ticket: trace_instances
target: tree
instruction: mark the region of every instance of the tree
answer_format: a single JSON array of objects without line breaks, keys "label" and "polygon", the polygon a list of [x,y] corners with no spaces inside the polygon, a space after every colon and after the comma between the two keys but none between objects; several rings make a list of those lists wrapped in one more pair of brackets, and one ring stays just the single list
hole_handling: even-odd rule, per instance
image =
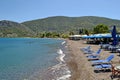
[{"label": "tree", "polygon": [[89,35],[89,31],[86,29],[84,30],[86,35]]},{"label": "tree", "polygon": [[69,35],[74,35],[74,33],[75,32],[71,31],[70,30]]},{"label": "tree", "polygon": [[108,33],[109,31],[109,30],[108,26],[102,24],[98,24],[95,28],[94,26],[93,32],[94,34],[101,33]]},{"label": "tree", "polygon": [[84,33],[84,29],[79,29],[79,34],[83,34]]}]

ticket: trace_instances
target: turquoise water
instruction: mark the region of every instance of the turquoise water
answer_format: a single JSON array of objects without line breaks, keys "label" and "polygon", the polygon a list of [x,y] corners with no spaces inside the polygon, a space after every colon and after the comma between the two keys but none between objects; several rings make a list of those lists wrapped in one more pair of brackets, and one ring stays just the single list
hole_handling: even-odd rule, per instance
[{"label": "turquoise water", "polygon": [[42,39],[34,38],[36,39],[30,38],[0,38],[0,80],[22,80],[27,79],[38,72],[42,71],[41,72],[51,66],[55,65],[57,62],[56,57],[58,56],[57,51],[61,45],[61,44],[63,41],[64,40],[50,39]]}]

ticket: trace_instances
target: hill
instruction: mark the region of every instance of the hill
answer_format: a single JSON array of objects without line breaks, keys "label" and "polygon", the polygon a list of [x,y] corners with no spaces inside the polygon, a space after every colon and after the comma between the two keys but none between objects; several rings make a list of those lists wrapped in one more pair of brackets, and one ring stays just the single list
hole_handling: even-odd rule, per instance
[{"label": "hill", "polygon": [[0,37],[25,37],[33,35],[35,33],[33,31],[24,25],[16,22],[4,20],[2,21],[0,21]]},{"label": "hill", "polygon": [[120,28],[120,20],[111,19],[102,17],[91,16],[77,17],[70,17],[60,16],[57,16],[53,17],[49,17],[47,18],[34,20],[21,23],[23,24],[30,28],[31,29],[36,32],[51,31],[61,32],[72,31],[77,31],[82,28],[91,29],[93,29],[93,27],[99,24],[104,24],[108,26],[116,25],[116,26]]},{"label": "hill", "polygon": [[[92,30],[93,28],[94,27],[99,24],[104,24],[108,26],[116,25],[118,30],[118,27],[120,30],[120,20],[118,20],[107,18],[101,17],[91,16],[75,17],[58,16],[53,16],[55,17],[51,17],[40,19],[29,21],[28,21],[21,23],[11,21],[7,21],[7,20],[0,21],[0,37],[35,37],[36,35],[37,34],[45,32],[51,32],[63,33],[67,33],[71,31],[76,32],[74,33],[78,33],[79,31],[79,29],[87,29]],[[49,33],[47,34],[50,35]]]}]

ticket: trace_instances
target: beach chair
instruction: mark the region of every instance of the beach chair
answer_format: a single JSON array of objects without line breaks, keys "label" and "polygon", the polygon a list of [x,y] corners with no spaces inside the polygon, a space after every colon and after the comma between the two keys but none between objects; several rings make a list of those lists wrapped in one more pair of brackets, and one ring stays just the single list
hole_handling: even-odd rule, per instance
[{"label": "beach chair", "polygon": [[95,52],[90,54],[86,57],[93,56],[98,56],[101,52],[102,50],[100,48]]},{"label": "beach chair", "polygon": [[87,56],[88,60],[98,60],[100,57],[101,49],[100,48],[97,50],[98,51]]},{"label": "beach chair", "polygon": [[112,45],[109,44],[103,44],[101,48],[107,50],[108,50],[108,47]]},{"label": "beach chair", "polygon": [[85,54],[90,54],[95,53],[91,48],[89,49],[87,49],[83,51]]},{"label": "beach chair", "polygon": [[104,70],[102,71],[111,70],[112,66],[111,64],[101,64],[99,65],[95,65],[94,67],[94,71],[97,71]]},{"label": "beach chair", "polygon": [[111,54],[109,57],[103,60],[98,60],[92,61],[92,65],[94,66],[94,65],[106,63],[110,63],[110,61],[114,58],[114,54]]},{"label": "beach chair", "polygon": [[100,56],[99,55],[97,56],[89,56],[87,57],[89,61],[92,60],[99,60]]},{"label": "beach chair", "polygon": [[87,50],[90,50],[91,48],[91,46],[86,46],[88,47],[82,48],[81,49],[83,52]]},{"label": "beach chair", "polygon": [[96,53],[94,51],[90,49],[91,50],[86,50],[85,49],[84,54],[89,54]]},{"label": "beach chair", "polygon": [[89,53],[93,53],[92,49],[91,51],[91,46],[88,46],[84,48],[81,48],[81,51],[84,51],[82,52],[88,54]]}]

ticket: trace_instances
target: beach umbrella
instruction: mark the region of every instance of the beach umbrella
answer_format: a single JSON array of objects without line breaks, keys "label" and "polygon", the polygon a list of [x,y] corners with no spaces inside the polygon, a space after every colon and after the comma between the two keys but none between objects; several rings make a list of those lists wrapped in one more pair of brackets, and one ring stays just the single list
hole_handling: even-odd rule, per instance
[{"label": "beach umbrella", "polygon": [[102,37],[105,38],[112,38],[112,35],[110,34],[103,34]]},{"label": "beach umbrella", "polygon": [[94,35],[89,35],[90,40],[91,39],[95,37]]},{"label": "beach umbrella", "polygon": [[100,34],[94,34],[94,38],[102,38],[102,35]]},{"label": "beach umbrella", "polygon": [[86,35],[82,35],[82,38],[86,38],[85,39],[89,37]]},{"label": "beach umbrella", "polygon": [[94,36],[92,35],[87,36],[86,34],[86,36],[82,36],[82,38],[89,39],[94,38]]},{"label": "beach umbrella", "polygon": [[116,37],[117,31],[116,30],[116,26],[113,26],[112,32],[112,36],[113,40],[112,45],[115,46],[118,44],[117,35]]}]

